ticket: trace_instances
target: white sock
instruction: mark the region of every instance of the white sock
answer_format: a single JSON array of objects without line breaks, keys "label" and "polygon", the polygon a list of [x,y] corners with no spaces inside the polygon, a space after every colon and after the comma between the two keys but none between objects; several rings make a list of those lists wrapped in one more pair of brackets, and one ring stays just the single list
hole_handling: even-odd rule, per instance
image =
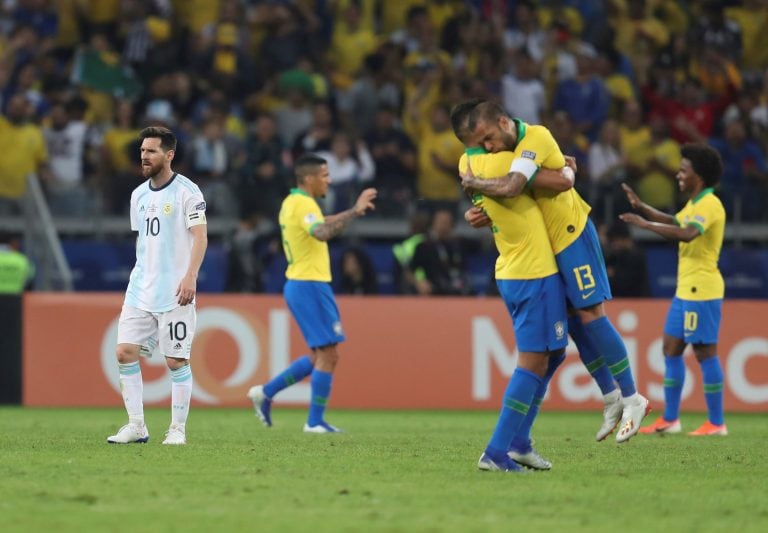
[{"label": "white sock", "polygon": [[615,389],[609,393],[603,395],[604,402],[605,404],[614,403],[620,400],[621,400],[621,395],[619,389]]},{"label": "white sock", "polygon": [[624,405],[628,405],[633,404],[638,402],[639,398],[638,394],[637,392],[629,396],[624,397],[623,400]]},{"label": "white sock", "polygon": [[143,395],[143,382],[139,360],[132,363],[118,364],[120,376],[120,385],[125,407],[129,418],[129,423],[135,424],[140,426],[144,426]]},{"label": "white sock", "polygon": [[175,370],[171,370],[172,386],[171,384],[172,417],[171,424],[180,427],[184,429],[188,415],[193,383],[193,379],[190,365],[186,365]]}]

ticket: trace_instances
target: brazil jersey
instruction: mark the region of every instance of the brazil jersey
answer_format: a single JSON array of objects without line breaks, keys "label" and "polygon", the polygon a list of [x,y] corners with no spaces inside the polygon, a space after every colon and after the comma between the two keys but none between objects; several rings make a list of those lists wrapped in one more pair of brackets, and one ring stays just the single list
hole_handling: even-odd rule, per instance
[{"label": "brazil jersey", "polygon": [[[543,189],[533,189],[532,194],[542,212],[555,256],[576,240],[583,230],[587,222],[587,218],[591,208],[581,197],[575,189],[560,192]],[[532,181],[540,167],[557,170],[565,166],[565,159],[550,131],[542,125],[529,125],[516,119],[518,140],[515,152],[519,158],[510,169],[522,173]]]},{"label": "brazil jersey", "polygon": [[[499,252],[495,268],[496,279],[520,280],[541,278],[557,273],[557,268],[545,227],[543,217],[534,200],[526,193],[513,198],[492,198],[480,195],[474,197],[473,202],[484,209],[493,222],[492,230],[496,246]],[[471,148],[463,155],[459,163],[459,171],[463,173],[467,168],[467,159],[469,155],[473,174],[479,178],[494,178],[508,174],[512,161],[518,156],[513,152],[487,153],[481,148]]]},{"label": "brazil jersey", "polygon": [[319,206],[313,198],[301,189],[294,188],[283,202],[279,214],[279,218],[284,252],[288,263],[286,274],[287,279],[297,280],[331,282],[330,260],[327,243],[314,238],[311,233],[315,226],[324,222],[324,218]]},{"label": "brazil jersey", "polygon": [[690,199],[675,216],[676,222],[682,227],[693,225],[699,230],[700,236],[687,243],[679,242],[679,259],[676,296],[681,299],[698,301],[724,298],[724,280],[718,268],[718,261],[723,241],[726,217],[723,205],[711,188],[706,188],[695,198]]}]

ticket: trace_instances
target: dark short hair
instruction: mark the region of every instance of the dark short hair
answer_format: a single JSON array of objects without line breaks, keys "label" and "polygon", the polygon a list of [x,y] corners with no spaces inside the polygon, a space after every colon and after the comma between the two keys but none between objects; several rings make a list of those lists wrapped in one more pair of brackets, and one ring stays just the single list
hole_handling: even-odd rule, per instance
[{"label": "dark short hair", "polygon": [[450,111],[450,119],[452,128],[455,135],[462,143],[467,144],[467,134],[470,133],[469,124],[469,117],[474,108],[487,100],[480,98],[475,98],[460,103],[454,106]]},{"label": "dark short hair", "polygon": [[161,141],[161,148],[166,152],[172,150],[176,151],[177,143],[177,139],[171,130],[165,127],[159,126],[151,126],[143,129],[139,134],[139,138],[142,140],[149,138],[159,138]]},{"label": "dark short hair", "polygon": [[327,160],[314,154],[308,153],[310,154],[305,154],[296,159],[294,166],[294,172],[298,183],[302,183],[307,175],[314,173],[321,166],[327,164]]},{"label": "dark short hair", "polygon": [[498,103],[491,101],[486,101],[479,104],[473,108],[469,116],[469,127],[472,132],[477,125],[480,120],[490,123],[496,123],[500,117],[508,117],[508,115],[504,108]]},{"label": "dark short hair", "polygon": [[690,161],[694,172],[701,178],[707,187],[714,187],[719,183],[723,170],[723,165],[721,157],[718,151],[708,145],[700,143],[689,143],[682,146],[681,151],[681,156]]}]

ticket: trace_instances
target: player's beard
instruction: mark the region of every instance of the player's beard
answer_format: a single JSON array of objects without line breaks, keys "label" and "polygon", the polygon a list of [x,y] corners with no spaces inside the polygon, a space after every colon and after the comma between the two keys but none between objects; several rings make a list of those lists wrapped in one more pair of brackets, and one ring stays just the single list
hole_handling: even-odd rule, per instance
[{"label": "player's beard", "polygon": [[146,166],[142,164],[142,174],[147,178],[152,178],[156,176],[161,172],[163,168],[163,164],[157,164],[157,165],[150,163],[150,165]]}]

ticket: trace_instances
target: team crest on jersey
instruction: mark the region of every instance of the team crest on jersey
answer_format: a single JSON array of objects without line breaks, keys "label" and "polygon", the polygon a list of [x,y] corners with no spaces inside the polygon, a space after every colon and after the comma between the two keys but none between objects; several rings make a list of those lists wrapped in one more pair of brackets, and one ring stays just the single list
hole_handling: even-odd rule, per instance
[{"label": "team crest on jersey", "polygon": [[533,160],[535,160],[536,156],[536,153],[532,151],[524,150],[521,155],[522,158],[527,158]]},{"label": "team crest on jersey", "polygon": [[317,218],[315,214],[313,213],[308,213],[304,218],[304,222],[308,224],[312,224],[316,222]]},{"label": "team crest on jersey", "polygon": [[561,321],[557,321],[554,326],[555,328],[555,333],[557,338],[560,339],[564,337],[565,335],[565,327],[563,322]]},{"label": "team crest on jersey", "polygon": [[163,214],[167,216],[171,215],[173,211],[173,207],[170,203],[166,203],[163,207],[162,210]]}]

